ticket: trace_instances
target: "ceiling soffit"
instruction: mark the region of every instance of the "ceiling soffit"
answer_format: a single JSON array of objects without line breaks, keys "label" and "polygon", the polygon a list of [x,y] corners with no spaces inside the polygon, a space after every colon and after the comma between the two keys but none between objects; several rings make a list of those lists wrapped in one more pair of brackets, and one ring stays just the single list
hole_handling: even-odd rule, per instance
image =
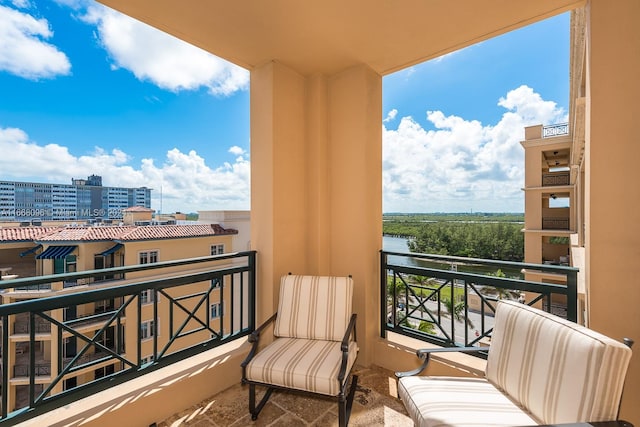
[{"label": "ceiling soffit", "polygon": [[243,67],[250,69],[270,61],[278,61],[305,75],[334,73],[357,64],[366,64],[381,75],[388,74],[583,5],[585,0],[351,0],[302,1],[298,0],[243,1],[195,0],[180,2],[173,0],[98,0],[102,3]]}]

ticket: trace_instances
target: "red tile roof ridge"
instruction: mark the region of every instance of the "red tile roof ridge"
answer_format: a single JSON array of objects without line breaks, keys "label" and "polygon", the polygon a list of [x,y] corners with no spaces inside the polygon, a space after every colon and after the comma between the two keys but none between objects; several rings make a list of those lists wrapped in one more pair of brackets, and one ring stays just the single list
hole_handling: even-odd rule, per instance
[{"label": "red tile roof ridge", "polygon": [[57,226],[37,226],[21,227],[17,226],[5,227],[0,226],[0,242],[23,241],[33,241],[56,231],[61,227]]},{"label": "red tile roof ridge", "polygon": [[119,240],[149,240],[156,239],[179,238],[237,234],[238,230],[230,229],[226,230],[218,224],[191,224],[187,225],[157,225],[139,226],[123,234]]},{"label": "red tile roof ridge", "polygon": [[131,225],[69,226],[47,227],[22,227],[0,228],[0,241],[23,241],[56,242],[105,241],[128,241],[198,237],[239,234],[236,229],[226,229],[218,224],[181,224],[177,225],[149,225],[141,226]]}]

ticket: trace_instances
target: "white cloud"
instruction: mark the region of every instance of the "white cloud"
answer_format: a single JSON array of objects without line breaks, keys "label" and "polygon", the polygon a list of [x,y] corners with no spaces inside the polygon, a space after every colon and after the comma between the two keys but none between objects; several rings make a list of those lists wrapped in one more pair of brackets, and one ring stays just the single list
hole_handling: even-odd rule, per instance
[{"label": "white cloud", "polygon": [[388,122],[392,121],[396,118],[398,111],[397,109],[392,109],[392,111],[391,109],[384,120],[383,118],[383,122]]},{"label": "white cloud", "polygon": [[506,97],[500,99],[499,104],[508,110],[496,125],[484,125],[478,121],[449,116],[439,111],[427,111],[427,118],[436,130],[426,130],[410,117],[402,117],[397,130],[387,130],[383,125],[383,176],[384,212],[416,212],[457,211],[503,211],[522,212],[524,208],[524,196],[521,190],[524,180],[524,151],[519,143],[524,137],[524,127],[537,124],[548,124],[567,121],[566,113],[553,102],[545,101],[529,87],[522,86],[507,93]]},{"label": "white cloud", "polygon": [[[551,124],[567,121],[567,114],[553,102],[546,101],[529,87],[522,86],[507,93],[499,102],[506,110],[497,124],[485,124],[436,111],[427,111],[427,118],[434,128],[427,130],[410,117],[402,117],[396,130],[383,129],[383,211],[423,212],[444,211],[523,211],[524,151],[519,142],[524,139],[524,127],[537,124]],[[5,180],[33,180],[32,171],[37,171],[38,176],[46,176],[49,182],[70,182],[71,177],[80,178],[93,174],[103,175],[106,185],[133,187],[145,186],[153,188],[153,207],[158,210],[161,192],[163,212],[205,209],[248,209],[250,204],[250,164],[247,151],[238,146],[230,146],[227,151],[236,159],[211,167],[195,150],[185,153],[177,149],[170,150],[160,164],[146,158],[135,165],[126,152],[119,150],[107,152],[97,147],[89,154],[75,155],[59,144],[38,145],[24,131],[14,128],[0,128],[0,166]]]},{"label": "white cloud", "polygon": [[99,5],[92,5],[82,19],[86,22],[97,26],[97,38],[110,55],[113,69],[129,69],[140,81],[149,81],[162,88],[176,92],[182,90],[195,90],[205,86],[211,94],[225,96],[230,95],[237,91],[246,90],[249,84],[249,75],[248,71],[154,28],[115,11]]},{"label": "white cloud", "polygon": [[[37,19],[30,15],[5,6],[0,6],[0,71],[5,71],[24,78],[36,80],[43,78],[51,78],[61,75],[69,75],[71,68],[68,57],[55,46],[45,41],[54,35],[46,19]],[[30,4],[25,1],[17,1],[13,3],[19,7],[26,7]]]},{"label": "white cloud", "polygon": [[20,8],[27,8],[31,7],[29,0],[14,0],[11,2],[15,7]]},{"label": "white cloud", "polygon": [[178,148],[168,151],[162,164],[156,165],[152,159],[143,159],[139,165],[132,164],[132,159],[124,152],[118,149],[108,152],[96,147],[92,153],[79,156],[70,153],[68,149],[57,144],[39,145],[31,140],[24,131],[14,128],[0,128],[0,168],[3,172],[3,180],[26,180],[42,182],[41,178],[30,176],[36,170],[39,177],[46,176],[49,183],[71,183],[71,178],[84,178],[92,174],[102,175],[104,185],[112,186],[137,187],[146,186],[152,188],[152,208],[159,209],[161,194],[163,212],[186,211],[195,211],[199,209],[249,209],[250,201],[249,185],[250,181],[250,163],[246,156],[246,152],[238,147],[232,147],[228,150],[237,156],[233,163],[225,163],[216,167],[210,167],[194,150],[183,154]]},{"label": "white cloud", "polygon": [[240,147],[236,146],[233,146],[229,148],[228,152],[229,152],[237,156],[240,156],[246,153],[246,151]]}]

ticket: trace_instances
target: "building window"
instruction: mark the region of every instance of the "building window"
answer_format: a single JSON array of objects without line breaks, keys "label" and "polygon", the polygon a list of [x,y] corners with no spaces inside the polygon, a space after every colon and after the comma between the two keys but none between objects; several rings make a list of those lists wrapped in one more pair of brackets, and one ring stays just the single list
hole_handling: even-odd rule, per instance
[{"label": "building window", "polygon": [[139,255],[139,264],[155,263],[158,262],[158,252],[157,250],[155,251],[148,251],[140,252]]},{"label": "building window", "polygon": [[211,319],[217,319],[221,317],[222,315],[222,304],[220,303],[212,303],[210,307],[210,313]]},{"label": "building window", "polygon": [[65,272],[69,273],[78,271],[77,270],[77,259],[75,255],[68,255],[65,259],[66,269],[65,267]]},{"label": "building window", "polygon": [[211,245],[211,255],[220,255],[224,253],[224,244],[220,244],[216,245]]},{"label": "building window", "polygon": [[[155,299],[156,301],[155,293],[153,289],[149,289],[142,291],[140,295],[141,303],[142,304],[147,304],[152,303]],[[159,300],[159,295],[157,298],[158,302]]]},{"label": "building window", "polygon": [[222,279],[220,278],[216,278],[211,280],[211,288],[214,289],[218,289],[220,288],[222,283]]},{"label": "building window", "polygon": [[151,363],[154,361],[154,356],[152,355],[151,355],[141,358],[141,365],[143,365]]},{"label": "building window", "polygon": [[145,340],[151,338],[155,335],[155,331],[154,327],[155,325],[153,320],[149,320],[141,323],[141,340]]}]

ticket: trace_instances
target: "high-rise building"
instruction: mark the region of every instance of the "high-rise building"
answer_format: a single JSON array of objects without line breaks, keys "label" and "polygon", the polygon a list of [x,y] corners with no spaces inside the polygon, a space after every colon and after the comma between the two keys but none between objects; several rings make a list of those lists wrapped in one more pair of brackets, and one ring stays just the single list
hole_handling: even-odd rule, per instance
[{"label": "high-rise building", "polygon": [[128,207],[139,206],[150,208],[151,198],[151,189],[146,187],[131,188],[102,186],[102,176],[92,175],[85,179],[72,179],[72,184],[59,184],[7,181],[0,181],[0,221],[16,221],[53,220],[68,221],[85,220],[122,219],[123,214],[122,210]]}]

